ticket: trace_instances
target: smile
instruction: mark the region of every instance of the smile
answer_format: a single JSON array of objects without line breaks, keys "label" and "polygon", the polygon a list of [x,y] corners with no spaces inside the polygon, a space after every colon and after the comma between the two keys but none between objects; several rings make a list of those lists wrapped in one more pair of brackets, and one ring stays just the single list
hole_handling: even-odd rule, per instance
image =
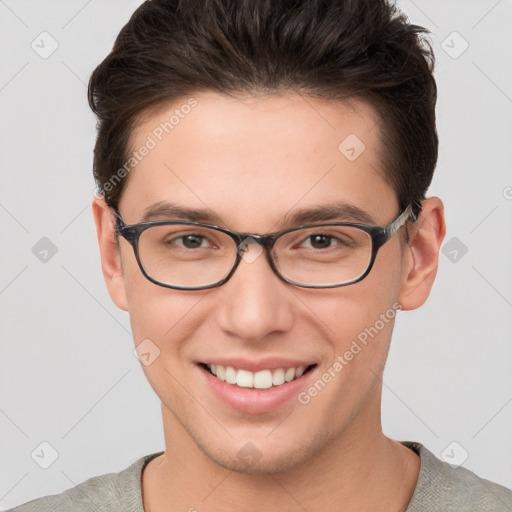
[{"label": "smile", "polygon": [[218,364],[202,364],[202,366],[218,379],[232,385],[243,388],[266,389],[273,387],[277,387],[294,380],[311,370],[315,365],[293,367],[272,369],[265,369],[255,372],[244,369],[237,369],[231,366],[226,366]]}]

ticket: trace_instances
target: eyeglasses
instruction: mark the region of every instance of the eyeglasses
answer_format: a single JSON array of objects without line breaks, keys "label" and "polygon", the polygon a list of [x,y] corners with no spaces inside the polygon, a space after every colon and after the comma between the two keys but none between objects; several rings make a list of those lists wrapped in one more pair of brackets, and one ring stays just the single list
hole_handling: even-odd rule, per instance
[{"label": "eyeglasses", "polygon": [[249,262],[247,248],[249,244],[255,243],[265,250],[268,263],[273,270],[283,281],[296,286],[307,288],[332,288],[357,283],[368,275],[375,261],[378,250],[410,219],[414,222],[416,217],[410,204],[399,216],[386,227],[341,222],[304,225],[265,235],[234,232],[218,226],[190,221],[151,221],[126,226],[116,208],[116,232],[132,245],[140,270],[147,279],[160,286],[180,290],[201,290],[221,286],[232,276],[242,259]]}]

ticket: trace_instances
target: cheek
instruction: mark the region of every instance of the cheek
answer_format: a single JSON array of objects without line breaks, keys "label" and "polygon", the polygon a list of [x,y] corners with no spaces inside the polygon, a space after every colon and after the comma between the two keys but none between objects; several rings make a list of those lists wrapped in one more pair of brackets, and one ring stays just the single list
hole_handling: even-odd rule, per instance
[{"label": "cheek", "polygon": [[317,305],[316,310],[322,312],[322,317],[326,319],[327,325],[336,333],[343,334],[342,339],[348,335],[353,337],[366,328],[372,326],[384,314],[394,317],[393,311],[400,308],[395,304],[399,295],[401,280],[400,263],[399,259],[400,253],[392,250],[387,254],[383,253],[381,259],[376,262],[369,275],[358,283],[329,291],[315,296],[311,296],[311,300]]},{"label": "cheek", "polygon": [[191,313],[201,300],[201,296],[196,296],[192,293],[184,295],[186,292],[175,291],[154,285],[148,281],[148,285],[143,285],[138,288],[132,288],[127,292],[128,296],[130,319],[134,338],[136,342],[149,337],[164,350],[168,350],[172,340],[173,351],[177,351],[181,346],[181,340],[185,340],[199,320],[195,315],[193,323]]},{"label": "cheek", "polygon": [[[368,412],[372,409],[365,407],[369,400],[375,400],[375,408],[380,403],[379,386],[388,352],[395,317],[401,306],[394,300],[393,287],[382,287],[381,291],[376,291],[378,282],[364,280],[358,285],[350,286],[330,297],[318,297],[317,308],[310,301],[311,307],[326,326],[324,332],[332,351],[325,362],[317,380],[298,397],[299,403],[305,405],[311,418],[316,418],[324,425],[330,425],[330,434],[335,435],[364,409]],[[317,319],[315,324],[317,328],[320,323]]]},{"label": "cheek", "polygon": [[310,295],[304,300],[326,327],[324,331],[331,343],[335,357],[341,356],[347,361],[356,361],[360,364],[351,364],[353,372],[368,365],[375,372],[379,371],[384,363],[388,350],[395,318],[401,307],[397,300],[399,295],[401,279],[401,252],[399,244],[382,248],[369,275],[359,283]]},{"label": "cheek", "polygon": [[[342,365],[350,364],[352,368],[350,372],[354,371],[371,369],[375,372],[379,371],[386,357],[396,314],[401,308],[391,295],[386,296],[374,293],[365,294],[364,298],[349,296],[328,301],[324,301],[324,312],[322,317],[328,327],[334,358],[343,357]],[[351,363],[357,360],[357,364]]]},{"label": "cheek", "polygon": [[179,339],[186,337],[191,327],[189,314],[202,299],[202,292],[185,292],[162,287],[151,282],[143,275],[133,255],[125,254],[123,258],[123,273],[128,304],[128,309],[134,340],[137,345],[144,339],[150,339],[163,351],[169,349],[169,340],[173,338],[173,347],[180,348]]},{"label": "cheek", "polygon": [[190,397],[183,393],[179,384],[187,381],[191,365],[190,342],[194,337],[198,327],[205,319],[199,314],[201,297],[198,293],[187,293],[161,287],[150,282],[142,276],[145,282],[138,279],[133,280],[128,291],[128,295],[130,319],[133,336],[142,368],[149,383],[161,400],[173,410],[179,409],[183,400],[188,404]]}]

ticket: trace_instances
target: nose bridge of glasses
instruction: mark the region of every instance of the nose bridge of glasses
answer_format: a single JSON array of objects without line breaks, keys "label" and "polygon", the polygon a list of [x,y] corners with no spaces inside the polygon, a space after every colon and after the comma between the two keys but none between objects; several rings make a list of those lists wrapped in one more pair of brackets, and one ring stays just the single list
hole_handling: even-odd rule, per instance
[{"label": "nose bridge of glasses", "polygon": [[251,233],[239,233],[239,237],[240,241],[238,245],[238,250],[243,252],[247,250],[249,244],[256,244],[263,248],[270,248],[273,242],[273,235],[262,235]]}]

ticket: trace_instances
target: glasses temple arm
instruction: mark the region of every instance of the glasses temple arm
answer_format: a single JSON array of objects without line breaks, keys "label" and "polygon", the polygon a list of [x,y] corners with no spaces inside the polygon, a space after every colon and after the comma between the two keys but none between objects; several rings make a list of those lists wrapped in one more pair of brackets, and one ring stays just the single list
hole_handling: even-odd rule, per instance
[{"label": "glasses temple arm", "polygon": [[386,229],[386,234],[390,237],[394,235],[411,217],[413,222],[417,221],[417,216],[412,209],[412,205],[409,204],[402,214],[393,221]]}]

